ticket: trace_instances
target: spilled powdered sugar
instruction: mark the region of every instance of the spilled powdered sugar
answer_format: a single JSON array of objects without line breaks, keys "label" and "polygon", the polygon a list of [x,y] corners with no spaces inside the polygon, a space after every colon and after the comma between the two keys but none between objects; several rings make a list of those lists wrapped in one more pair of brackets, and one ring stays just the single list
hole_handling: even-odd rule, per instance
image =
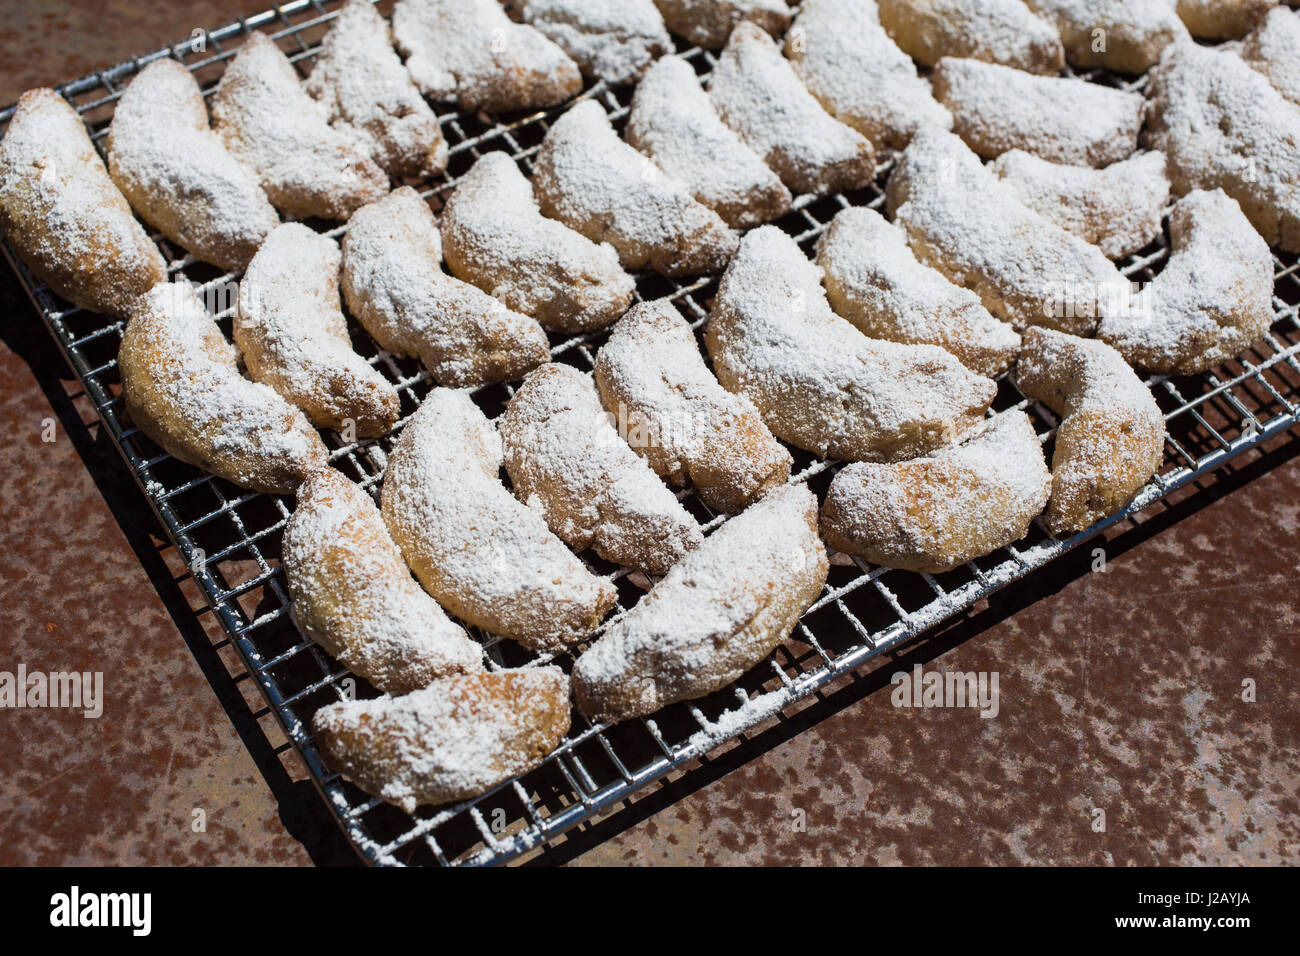
[{"label": "spilled powdered sugar", "polygon": [[613,84],[633,83],[654,60],[672,50],[673,46],[662,18],[652,0],[509,0],[508,4],[519,12],[523,20],[543,33],[574,59],[585,73]]}]

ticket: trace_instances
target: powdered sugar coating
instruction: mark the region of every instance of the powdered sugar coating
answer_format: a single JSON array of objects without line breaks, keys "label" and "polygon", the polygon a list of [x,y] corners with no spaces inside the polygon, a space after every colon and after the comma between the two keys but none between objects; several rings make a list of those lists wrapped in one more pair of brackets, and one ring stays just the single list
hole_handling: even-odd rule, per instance
[{"label": "powdered sugar coating", "polygon": [[313,728],[329,763],[368,792],[411,812],[419,805],[439,804],[471,797],[538,765],[563,738],[569,727],[568,679],[557,666],[444,677],[406,696],[343,701],[319,709],[313,717]]},{"label": "powdered sugar coating", "polygon": [[949,282],[942,273],[917,261],[908,245],[906,232],[867,207],[849,207],[838,213],[818,243],[816,263],[823,271],[829,305],[868,337],[907,344],[928,344],[943,347],[977,373],[993,377],[1007,370],[1019,352],[1020,337],[1010,325],[991,316],[974,293]]},{"label": "powdered sugar coating", "polygon": [[1038,438],[1026,413],[1012,409],[991,419],[983,429],[963,443],[911,461],[890,464],[854,463],[839,471],[831,485],[821,515],[822,534],[830,548],[859,556],[882,566],[938,574],[1025,537],[1032,521],[1047,505],[1052,483]]},{"label": "powdered sugar coating", "polygon": [[662,18],[652,0],[509,0],[509,5],[519,12],[523,21],[542,32],[575,60],[584,73],[612,84],[633,83],[659,57],[672,51],[673,45]]},{"label": "powdered sugar coating", "polygon": [[1186,25],[1193,36],[1204,39],[1236,39],[1246,34],[1277,4],[1277,0],[1176,0],[1176,12]]},{"label": "powdered sugar coating", "polygon": [[697,200],[716,212],[728,225],[742,230],[785,214],[793,199],[776,174],[723,123],[690,64],[678,56],[664,57],[649,70],[636,88],[624,136],[628,144],[641,151],[669,176],[680,180]]},{"label": "powdered sugar coating", "polygon": [[1263,74],[1280,93],[1293,103],[1300,105],[1300,14],[1277,6],[1267,16],[1245,39],[1240,49],[1240,54],[1246,63]]},{"label": "powdered sugar coating", "polygon": [[822,271],[806,259],[794,240],[774,226],[764,226],[748,234],[723,278],[706,331],[706,344],[720,383],[731,391],[749,396],[775,435],[822,457],[855,460],[896,460],[915,456],[954,441],[978,423],[996,393],[995,383],[966,369],[953,355],[933,345],[905,345],[868,338],[831,310],[821,285]]},{"label": "powdered sugar coating", "polygon": [[1163,461],[1164,418],[1151,393],[1114,348],[1100,341],[1080,338],[1048,329],[1028,329],[1016,373],[1019,389],[1061,415],[1052,462],[1053,484],[1046,522],[1054,534],[1082,531],[1127,505],[1158,469]]},{"label": "powdered sugar coating", "polygon": [[449,150],[432,109],[426,103],[391,44],[391,29],[369,0],[347,0],[325,37],[304,87],[322,105],[332,127],[350,135],[386,173],[393,177],[432,176],[445,170]]},{"label": "powdered sugar coating", "polygon": [[236,349],[225,339],[188,283],[160,283],[146,294],[127,325],[118,357],[126,407],[133,423],[175,457],[257,492],[291,493],[309,473],[326,467],[327,453],[323,442],[302,413],[267,386],[252,382],[240,375]]},{"label": "powdered sugar coating", "polygon": [[551,126],[536,157],[532,184],[542,212],[573,228],[595,242],[608,242],[618,251],[623,268],[634,271],[649,267],[671,277],[719,271],[735,252],[737,237],[715,213],[692,198],[685,185],[666,175],[649,160],[617,137],[603,108],[592,99],[575,104]]},{"label": "powdered sugar coating", "polygon": [[93,311],[120,316],[130,315],[141,296],[166,277],[166,262],[138,222],[98,156],[82,122],[70,105],[50,89],[24,92],[0,142],[0,228],[28,267],[58,295]]},{"label": "powdered sugar coating", "polygon": [[1166,157],[1158,151],[1140,153],[1102,169],[1053,163],[1019,150],[1009,150],[987,167],[1014,191],[1023,203],[1073,234],[1098,247],[1112,260],[1136,253],[1161,235],[1161,215],[1169,199],[1170,185],[1165,173]]},{"label": "powdered sugar coating", "polygon": [[828,112],[857,131],[879,148],[902,149],[918,127],[931,124],[950,130],[953,120],[947,109],[934,100],[929,82],[918,75],[913,60],[896,45],[878,21],[875,0],[805,0],[794,24],[785,39],[785,52],[800,79]]},{"label": "powdered sugar coating", "polygon": [[1064,56],[1059,37],[1051,24],[1036,15],[1020,0],[879,0],[879,20],[898,46],[923,65],[934,67],[942,57],[968,57],[1042,74],[1055,73],[1063,66]]},{"label": "powdered sugar coating", "polygon": [[736,26],[714,69],[710,86],[710,96],[722,120],[774,170],[792,191],[819,194],[864,186],[875,177],[873,145],[855,130],[834,119],[805,88],[770,36],[757,26],[744,21]]},{"label": "powdered sugar coating", "polygon": [[1189,44],[1169,47],[1150,76],[1144,144],[1167,154],[1169,175],[1176,195],[1192,190],[1221,188],[1240,203],[1244,213],[1268,243],[1290,251],[1300,251],[1300,111],[1236,54]]},{"label": "powdered sugar coating", "polygon": [[654,712],[672,702],[701,697],[728,684],[766,657],[791,631],[798,618],[821,591],[829,571],[825,549],[816,531],[816,499],[805,486],[786,486],[772,492],[723,525],[674,568],[631,610],[610,625],[602,637],[578,658],[573,671],[574,693],[579,706],[593,719],[621,720]]},{"label": "powdered sugar coating", "polygon": [[382,493],[382,511],[387,527],[422,584],[441,604],[467,622],[518,641],[535,650],[558,650],[589,635],[612,607],[617,593],[608,580],[596,577],[550,532],[541,516],[518,501],[498,480],[503,454],[498,433],[465,392],[439,388],[429,394],[407,424],[390,457]]},{"label": "powdered sugar coating", "polygon": [[285,528],[282,547],[283,562],[296,625],[342,664],[382,691],[398,695],[420,689],[441,676],[482,670],[481,650],[416,583],[386,529],[377,506],[365,491],[331,467],[312,474],[298,489],[296,506]]},{"label": "powdered sugar coating", "polygon": [[394,36],[413,80],[426,96],[439,101],[455,100],[462,109],[495,112],[552,106],[581,91],[582,78],[577,64],[548,38],[530,26],[513,22],[497,0],[398,0],[391,18]]},{"label": "powdered sugar coating", "polygon": [[615,429],[615,418],[604,411],[591,377],[568,365],[550,363],[532,371],[511,400],[499,423],[505,463],[516,496],[544,518],[551,530],[575,549],[593,548],[602,558],[660,576],[703,539],[697,524],[644,460],[638,457]]},{"label": "powdered sugar coating", "polygon": [[544,217],[537,206],[531,184],[505,152],[487,152],[457,184],[442,213],[441,230],[448,267],[458,278],[470,282],[504,302],[508,307],[536,318],[544,327],[572,332],[589,331],[609,325],[630,306],[636,286],[632,278],[621,268],[617,253],[609,244],[597,244],[558,221]]},{"label": "powdered sugar coating", "polygon": [[904,227],[916,258],[942,272],[951,281],[974,291],[992,315],[1009,322],[1019,330],[1037,324],[1090,335],[1111,299],[1128,294],[1130,285],[1101,251],[1022,204],[1009,187],[999,181],[954,134],[932,128],[918,133],[895,168],[887,188],[888,207],[896,222]]},{"label": "powdered sugar coating", "polygon": [[1066,58],[1071,64],[1087,68],[1100,67],[1127,73],[1143,73],[1155,63],[1166,45],[1190,39],[1187,29],[1178,16],[1171,0],[1026,0],[1029,6],[1045,20],[1055,24],[1061,36]]},{"label": "powdered sugar coating", "polygon": [[593,374],[603,403],[634,450],[645,457],[655,471],[677,486],[691,483],[708,507],[727,512],[741,511],[764,493],[788,481],[792,457],[773,437],[750,399],[724,390],[706,366],[690,327],[667,300],[639,303],[620,320],[597,355]]},{"label": "powdered sugar coating", "polygon": [[1017,148],[1054,162],[1100,167],[1124,159],[1136,151],[1144,101],[1139,94],[1117,90],[1073,78],[1036,76],[1011,68],[972,59],[943,58],[933,73],[935,97],[953,112],[953,130],[978,154],[991,158]]},{"label": "powdered sugar coating", "polygon": [[726,43],[735,25],[742,21],[755,24],[774,36],[782,34],[790,24],[791,14],[788,0],[654,0],[671,31],[683,37],[691,43],[709,49],[717,49]]},{"label": "powdered sugar coating", "polygon": [[1097,336],[1115,347],[1130,364],[1161,373],[1199,373],[1241,352],[1264,336],[1273,320],[1273,257],[1266,243],[1251,226],[1236,202],[1220,190],[1190,192],[1175,205],[1170,220],[1171,250],[1168,262],[1144,292],[1143,308],[1107,316],[1099,327]]},{"label": "powdered sugar coating", "polygon": [[440,268],[441,242],[430,208],[414,189],[404,186],[353,214],[342,242],[343,266],[342,286],[349,310],[384,349],[398,356],[417,355],[440,385],[467,386],[518,378],[550,357],[545,334],[534,319],[510,310],[500,302],[475,287],[446,275]]},{"label": "powdered sugar coating", "polygon": [[389,183],[382,170],[348,136],[329,126],[323,108],[307,94],[286,55],[264,33],[252,32],[224,74],[211,103],[213,126],[231,154],[254,170],[271,203],[288,217],[346,219],[356,208],[383,195]]}]

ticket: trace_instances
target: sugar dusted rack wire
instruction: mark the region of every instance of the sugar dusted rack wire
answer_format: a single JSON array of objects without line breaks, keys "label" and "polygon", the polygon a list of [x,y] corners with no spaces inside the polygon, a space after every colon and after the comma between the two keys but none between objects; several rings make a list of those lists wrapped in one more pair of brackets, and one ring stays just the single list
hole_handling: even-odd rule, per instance
[{"label": "sugar dusted rack wire", "polygon": [[[782,648],[734,685],[709,697],[612,727],[591,723],[575,710],[573,731],[540,768],[465,803],[406,814],[361,792],[322,764],[309,729],[313,711],[352,692],[373,693],[298,632],[291,619],[279,561],[280,536],[292,506],[286,498],[247,492],[169,457],[124,418],[115,359],[124,323],[68,306],[34,278],[5,242],[7,257],[140,486],[340,826],[365,861],[382,864],[483,865],[548,853],[569,830],[641,797],[652,784],[678,774],[735,738],[782,719],[798,702],[957,615],[1105,529],[1296,424],[1300,409],[1300,268],[1294,255],[1276,255],[1275,321],[1268,337],[1251,352],[1203,376],[1149,379],[1169,427],[1164,467],[1127,510],[1066,541],[1054,540],[1039,521],[1026,539],[942,576],[915,574],[841,560],[834,564],[826,587]],[[244,35],[257,28],[271,35],[305,74],[340,1],[297,0],[65,85],[59,89],[83,118],[100,150],[116,100],[132,75],[154,59],[170,55],[186,65],[209,93]],[[507,117],[441,112],[452,158],[447,173],[419,187],[436,207],[483,152],[505,149],[529,173],[532,157],[560,108]],[[817,198],[803,196],[778,224],[808,251],[837,211],[851,204],[880,208],[892,158],[882,163],[873,186],[855,193]],[[354,322],[351,328],[358,351],[395,384],[402,398],[402,425],[433,385],[418,363],[383,353]],[[375,494],[393,438],[348,443],[326,432],[332,464]],[[231,299],[223,293],[238,276],[203,265],[155,234],[173,277],[184,275],[200,286],[228,334]],[[718,277],[679,283],[651,274],[638,277],[638,298],[669,298],[699,331]],[[1057,423],[1050,411],[1023,396],[1009,375],[1002,379],[993,409],[1024,408],[1047,443]],[[552,358],[589,370],[603,333],[551,337]],[[838,466],[794,450],[795,477],[822,492]],[[1130,279],[1147,280],[1169,252],[1164,238],[1120,264]],[[522,666],[535,659],[516,645],[478,632],[491,666]],[[582,93],[604,106],[617,127],[626,115],[631,90],[597,83]],[[584,553],[596,571],[615,575],[621,609],[633,605],[642,591],[625,572]],[[513,391],[508,385],[477,389],[475,399],[489,415],[497,415]],[[679,51],[705,76],[715,63],[708,51],[685,47]],[[1143,82],[1092,70],[1086,80],[1138,90]],[[722,521],[689,493],[683,502],[709,528]],[[0,109],[0,134],[13,114]]]}]

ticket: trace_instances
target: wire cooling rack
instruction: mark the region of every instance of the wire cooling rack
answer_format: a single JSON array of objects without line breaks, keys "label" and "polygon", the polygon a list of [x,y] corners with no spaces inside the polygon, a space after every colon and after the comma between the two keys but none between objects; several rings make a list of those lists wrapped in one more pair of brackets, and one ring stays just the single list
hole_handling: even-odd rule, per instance
[{"label": "wire cooling rack", "polygon": [[[281,535],[293,504],[289,498],[247,492],[170,457],[124,418],[116,359],[124,323],[68,306],[35,279],[5,242],[3,249],[118,448],[338,822],[365,861],[383,864],[491,864],[545,853],[562,843],[565,831],[643,796],[648,785],[678,774],[733,738],[784,718],[802,698],[925,632],[1131,514],[1296,423],[1300,399],[1300,275],[1295,256],[1276,255],[1275,322],[1268,336],[1248,353],[1206,375],[1148,380],[1169,425],[1164,466],[1129,508],[1068,541],[1054,540],[1039,520],[1026,539],[941,576],[889,570],[836,555],[826,587],[785,644],[731,687],[698,701],[673,705],[648,718],[615,725],[593,724],[575,709],[572,731],[542,766],[473,800],[409,815],[366,795],[324,766],[309,729],[316,708],[345,697],[376,694],[301,635],[292,622],[279,560]],[[209,94],[245,33],[259,28],[275,39],[305,75],[339,3],[298,0],[63,86],[59,90],[83,117],[100,149],[117,98],[134,73],[156,58],[170,56],[186,64]],[[480,155],[503,149],[529,173],[533,154],[561,108],[508,117],[449,112],[440,117],[452,158],[446,174],[419,187],[436,209]],[[802,197],[779,223],[808,253],[835,213],[849,204],[881,208],[891,156],[868,189],[824,198]],[[172,275],[195,282],[228,335],[238,273],[220,273],[154,234]],[[393,358],[352,322],[354,345],[400,391],[403,425],[433,384],[417,362]],[[332,432],[324,433],[333,465],[376,494],[396,432],[389,438],[348,443]],[[706,317],[717,276],[680,283],[651,274],[638,277],[638,299],[669,298],[698,332]],[[1019,407],[1028,413],[1049,450],[1057,421],[1049,410],[1023,396],[1011,375],[1002,377],[993,411]],[[552,358],[589,370],[604,334],[551,338]],[[540,659],[516,645],[470,629],[482,641],[488,667],[525,666]],[[650,582],[584,553],[593,570],[614,576],[621,611],[633,605]],[[823,493],[838,466],[794,449],[794,480]],[[1165,237],[1119,265],[1135,282],[1151,279],[1169,252]],[[596,83],[581,94],[600,102],[621,128],[632,91]],[[490,416],[498,414],[514,390],[500,384],[476,390],[473,397]],[[688,492],[683,502],[708,529],[723,521]],[[695,47],[678,50],[704,75],[712,71],[714,56]],[[1092,70],[1085,79],[1137,90],[1144,82]],[[344,229],[313,223],[334,237]],[[0,133],[13,114],[0,110]]]}]

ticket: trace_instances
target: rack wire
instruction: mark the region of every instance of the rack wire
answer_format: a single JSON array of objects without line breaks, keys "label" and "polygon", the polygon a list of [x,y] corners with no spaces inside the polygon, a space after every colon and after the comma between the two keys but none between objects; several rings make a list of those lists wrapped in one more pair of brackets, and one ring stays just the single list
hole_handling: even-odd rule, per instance
[{"label": "rack wire", "polygon": [[[309,729],[317,707],[346,697],[376,694],[295,629],[280,565],[280,539],[292,506],[290,499],[245,491],[172,458],[125,419],[116,359],[124,323],[69,306],[35,278],[5,242],[4,252],[227,635],[341,827],[364,860],[379,864],[483,865],[549,853],[570,829],[636,800],[654,783],[678,775],[729,742],[784,718],[805,698],[897,649],[1107,528],[1296,424],[1300,408],[1300,269],[1294,255],[1275,254],[1275,321],[1269,334],[1248,353],[1204,375],[1148,379],[1169,426],[1164,466],[1128,508],[1069,540],[1054,540],[1040,519],[1023,540],[941,576],[895,571],[836,554],[825,590],[802,617],[789,641],[726,690],[615,726],[591,722],[575,708],[572,731],[539,768],[469,801],[407,814],[360,791],[324,765]],[[116,99],[134,74],[157,58],[171,56],[191,69],[209,96],[241,37],[258,28],[271,36],[305,75],[339,4],[336,0],[297,0],[58,88],[83,118],[100,151]],[[439,117],[452,157],[446,174],[417,186],[436,209],[482,153],[504,149],[530,174],[532,158],[561,107],[509,117],[447,111]],[[388,438],[350,442],[324,431],[332,464],[375,495],[395,436],[433,384],[419,363],[384,353],[354,321],[350,328],[357,351],[398,388],[403,416]],[[887,157],[867,189],[826,197],[798,197],[791,212],[776,223],[809,251],[837,211],[852,204],[880,208],[893,157]],[[172,275],[194,282],[228,334],[238,273],[221,273],[154,234]],[[668,298],[699,332],[717,286],[716,275],[679,283],[650,273],[637,277],[637,299]],[[1011,375],[1002,377],[991,413],[1017,407],[1028,413],[1049,452],[1057,421],[1048,409],[1022,395]],[[551,337],[552,358],[589,371],[605,333]],[[525,666],[551,659],[470,628],[482,642],[488,667]],[[619,593],[617,614],[634,604],[650,581],[583,553],[594,572],[612,575]],[[839,464],[793,449],[795,480],[823,493]],[[1167,235],[1119,265],[1133,281],[1150,280],[1168,255]],[[600,103],[621,128],[632,91],[596,82],[581,94]],[[499,413],[514,389],[497,384],[476,390],[473,397],[491,417]],[[688,491],[681,499],[708,530],[724,521]],[[708,51],[684,47],[678,50],[705,77],[716,62]],[[1085,80],[1139,90],[1143,81],[1090,70]],[[14,112],[0,109],[0,135]],[[312,223],[331,237],[345,229]]]}]

